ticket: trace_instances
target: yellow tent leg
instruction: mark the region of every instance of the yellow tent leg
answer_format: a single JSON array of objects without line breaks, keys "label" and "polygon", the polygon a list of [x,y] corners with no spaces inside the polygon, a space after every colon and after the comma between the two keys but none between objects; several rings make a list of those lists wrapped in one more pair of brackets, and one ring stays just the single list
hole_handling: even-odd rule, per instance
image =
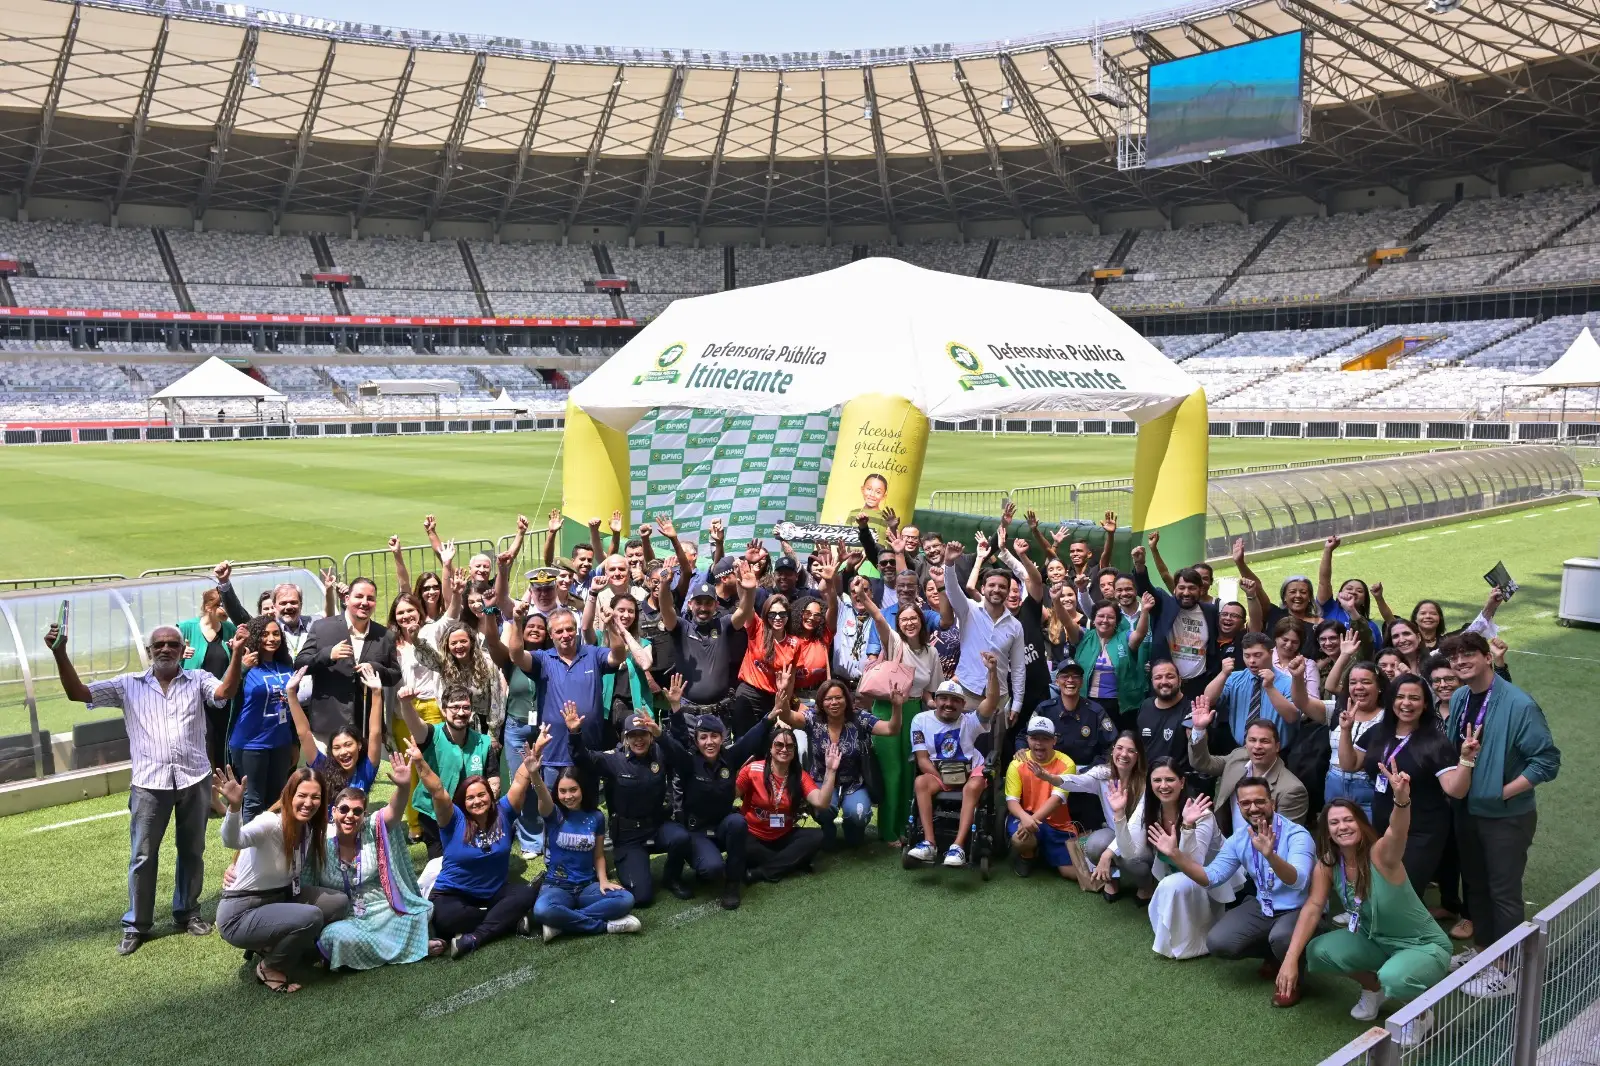
[{"label": "yellow tent leg", "polygon": [[1209,420],[1204,390],[1197,390],[1172,411],[1140,427],[1135,457],[1133,529],[1142,544],[1145,532],[1159,531],[1161,555],[1172,570],[1201,561],[1205,555],[1207,503]]}]

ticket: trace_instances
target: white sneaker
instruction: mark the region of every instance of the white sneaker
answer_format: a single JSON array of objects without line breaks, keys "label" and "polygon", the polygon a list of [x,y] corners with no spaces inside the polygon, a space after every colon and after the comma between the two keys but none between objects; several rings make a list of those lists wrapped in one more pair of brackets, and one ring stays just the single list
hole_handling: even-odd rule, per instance
[{"label": "white sneaker", "polygon": [[929,841],[924,841],[909,849],[906,855],[915,860],[925,862],[931,862],[935,860],[937,854],[934,845]]},{"label": "white sneaker", "polygon": [[1449,972],[1454,972],[1477,956],[1479,952],[1476,947],[1470,947],[1465,950],[1452,956],[1449,963],[1448,968]]},{"label": "white sneaker", "polygon": [[959,845],[952,845],[945,853],[943,861],[943,865],[947,867],[959,867],[966,865],[966,856],[964,851]]},{"label": "white sneaker", "polygon": [[525,848],[520,851],[520,857],[526,862],[531,862],[541,857],[541,853],[537,851],[531,850]]},{"label": "white sneaker", "polygon": [[1351,1010],[1349,1015],[1354,1019],[1362,1021],[1374,1021],[1378,1016],[1385,998],[1381,991],[1362,990],[1357,1002]]},{"label": "white sneaker", "polygon": [[561,931],[548,925],[542,925],[542,939],[544,943],[549,943],[561,935]]},{"label": "white sneaker", "polygon": [[638,917],[630,914],[622,918],[608,921],[606,925],[606,933],[611,934],[619,934],[636,933],[642,930],[642,923]]},{"label": "white sneaker", "polygon": [[1462,986],[1462,990],[1465,994],[1481,999],[1495,999],[1515,995],[1515,983],[1497,968],[1491,966],[1487,968],[1477,977]]},{"label": "white sneaker", "polygon": [[1343,912],[1334,915],[1329,919],[1332,924],[1337,927],[1339,926],[1348,927],[1348,922],[1349,916],[1347,912]]},{"label": "white sneaker", "polygon": [[1417,1018],[1403,1026],[1396,1043],[1403,1047],[1414,1047],[1422,1043],[1431,1031],[1434,1023],[1434,1017],[1432,1011],[1428,1011]]}]

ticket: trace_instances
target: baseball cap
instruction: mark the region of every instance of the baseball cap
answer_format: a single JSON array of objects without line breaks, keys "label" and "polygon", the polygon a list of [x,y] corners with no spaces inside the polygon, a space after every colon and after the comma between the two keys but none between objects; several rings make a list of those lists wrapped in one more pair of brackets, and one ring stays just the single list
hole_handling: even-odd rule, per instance
[{"label": "baseball cap", "polygon": [[653,732],[649,724],[649,720],[642,715],[635,714],[628,717],[624,724],[623,733],[646,732]]},{"label": "baseball cap", "polygon": [[937,695],[951,695],[964,698],[965,694],[960,684],[953,680],[946,680],[939,685],[935,693]]},{"label": "baseball cap", "polygon": [[720,716],[712,711],[698,715],[695,725],[695,733],[716,733],[722,736],[727,731]]},{"label": "baseball cap", "polygon": [[1068,659],[1057,665],[1054,675],[1059,676],[1069,673],[1075,673],[1081,677],[1085,674],[1081,665],[1072,660]]},{"label": "baseball cap", "polygon": [[716,599],[718,594],[715,586],[708,582],[701,582],[691,587],[689,598],[691,600],[699,598],[705,598]]},{"label": "baseball cap", "polygon": [[1042,715],[1035,715],[1029,720],[1026,732],[1030,734],[1036,734],[1056,736],[1056,729],[1051,719]]},{"label": "baseball cap", "polygon": [[779,557],[774,563],[774,569],[780,571],[798,571],[799,567],[796,560],[788,556],[784,555]]}]

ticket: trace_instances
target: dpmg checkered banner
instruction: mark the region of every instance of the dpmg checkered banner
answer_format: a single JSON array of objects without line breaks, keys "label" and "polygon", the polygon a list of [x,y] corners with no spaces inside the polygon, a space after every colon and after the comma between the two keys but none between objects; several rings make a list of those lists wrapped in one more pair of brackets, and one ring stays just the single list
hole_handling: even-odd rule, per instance
[{"label": "dpmg checkered banner", "polygon": [[722,518],[729,547],[759,536],[766,540],[772,526],[780,521],[815,522],[819,514],[839,428],[838,411],[799,415],[759,416],[664,408],[652,412],[632,427],[629,436],[632,527],[658,513],[670,512],[681,534],[706,545],[711,518]]}]

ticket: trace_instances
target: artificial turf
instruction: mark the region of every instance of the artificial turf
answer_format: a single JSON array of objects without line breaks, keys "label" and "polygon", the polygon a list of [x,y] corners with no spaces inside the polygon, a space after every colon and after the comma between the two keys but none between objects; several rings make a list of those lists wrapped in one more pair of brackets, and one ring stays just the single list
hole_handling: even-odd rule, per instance
[{"label": "artificial turf", "polygon": [[[1274,1010],[1252,964],[1156,958],[1146,916],[1128,903],[1109,906],[1050,875],[1018,881],[1004,865],[986,885],[969,871],[903,872],[887,847],[819,861],[817,873],[750,890],[742,910],[725,914],[703,896],[687,906],[669,897],[647,912],[642,936],[495,944],[459,963],[436,961],[320,980],[295,997],[273,996],[246,980],[238,953],[213,937],[162,936],[125,960],[113,954],[125,898],[127,824],[120,795],[0,819],[0,1053],[6,1061],[212,1063],[242,1055],[263,1064],[432,1062],[451,1054],[482,1060],[912,1063],[974,1057],[1005,1063],[1233,1064],[1264,1048],[1282,1063],[1314,1063],[1362,1030],[1348,1015],[1354,987],[1337,979],[1308,978],[1308,998],[1294,1010]],[[10,570],[72,570],[39,537],[71,542],[76,561],[127,571],[149,563],[274,554],[331,540],[364,547],[431,508],[447,529],[496,529],[543,486],[554,447],[520,437],[386,441],[240,446],[5,450],[0,471],[23,495],[0,519]],[[1600,800],[1600,745],[1589,726],[1598,643],[1593,631],[1558,628],[1554,618],[1562,558],[1594,551],[1600,512],[1586,500],[1397,535],[1341,549],[1335,574],[1381,580],[1399,610],[1425,595],[1441,599],[1454,625],[1478,608],[1486,587],[1479,576],[1504,557],[1523,589],[1500,613],[1517,681],[1542,702],[1565,760],[1559,779],[1540,789],[1541,829],[1530,859],[1526,894],[1540,907],[1600,864],[1600,849],[1586,818]],[[923,488],[1012,485],[1125,473],[1129,442],[1069,439],[978,441],[935,437]],[[1268,584],[1315,568],[1311,554],[1257,563]],[[227,854],[213,836],[208,847],[206,913],[212,912]],[[157,918],[171,890],[174,855],[170,839],[162,852]],[[1250,461],[1230,443],[1213,451],[1213,465]],[[45,826],[104,814],[113,816],[34,833]]]}]

